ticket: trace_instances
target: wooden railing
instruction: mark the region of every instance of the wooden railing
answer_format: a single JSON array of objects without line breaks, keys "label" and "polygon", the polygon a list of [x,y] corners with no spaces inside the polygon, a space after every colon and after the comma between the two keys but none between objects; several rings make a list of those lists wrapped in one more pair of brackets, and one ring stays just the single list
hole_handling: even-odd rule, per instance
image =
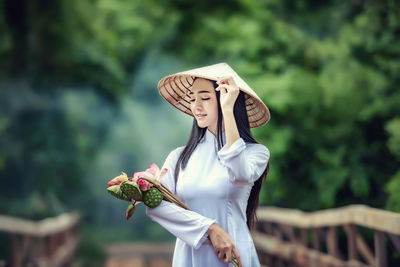
[{"label": "wooden railing", "polygon": [[383,267],[400,266],[400,214],[377,209],[361,205],[352,205],[346,207],[307,213],[297,210],[268,207],[259,208],[257,212],[259,220],[256,230],[252,234],[261,262],[269,267],[282,266],[302,266],[319,267],[330,266],[375,267]]},{"label": "wooden railing", "polygon": [[10,234],[10,257],[8,266],[18,267],[23,266],[55,267],[62,266],[69,266],[73,260],[75,251],[79,242],[78,225],[80,219],[80,215],[76,213],[63,214],[53,218],[47,218],[37,222],[13,217],[0,215],[0,232],[5,232]]},{"label": "wooden railing", "polygon": [[135,242],[137,243],[118,243],[110,244],[106,245],[106,249],[108,254],[108,258],[104,266],[107,267],[119,267],[123,266],[142,267],[171,267],[173,255],[175,244],[171,243]]}]

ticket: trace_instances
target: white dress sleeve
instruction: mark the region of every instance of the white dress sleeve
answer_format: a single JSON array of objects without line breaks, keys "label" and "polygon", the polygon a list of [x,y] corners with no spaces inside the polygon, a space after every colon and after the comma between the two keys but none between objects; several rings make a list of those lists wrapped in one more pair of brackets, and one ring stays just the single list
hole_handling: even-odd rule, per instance
[{"label": "white dress sleeve", "polygon": [[264,171],[266,167],[270,157],[270,152],[264,145],[260,144],[246,144],[242,138],[238,138],[228,149],[226,144],[218,151],[218,155],[222,163],[228,170],[231,182],[236,185],[244,185],[254,183],[261,175]]},{"label": "white dress sleeve", "polygon": [[[195,249],[199,248],[203,242],[207,239],[208,236],[206,232],[211,225],[215,222],[215,220],[205,217],[195,212],[184,209],[172,203],[163,200],[159,206],[155,208],[146,207],[146,214],[154,221],[158,223],[171,233]],[[167,173],[161,178],[161,183],[170,189],[176,195],[174,175],[175,165],[179,157],[182,148],[177,148],[169,154],[163,166],[163,167],[168,169]]]}]

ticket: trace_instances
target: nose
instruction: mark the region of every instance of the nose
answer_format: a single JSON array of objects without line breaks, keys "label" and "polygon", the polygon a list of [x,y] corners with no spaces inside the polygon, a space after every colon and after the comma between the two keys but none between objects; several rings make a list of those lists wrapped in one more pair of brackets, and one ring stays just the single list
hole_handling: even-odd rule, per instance
[{"label": "nose", "polygon": [[192,101],[193,105],[193,108],[196,110],[201,110],[202,108],[202,104],[199,98],[197,98],[193,103]]}]

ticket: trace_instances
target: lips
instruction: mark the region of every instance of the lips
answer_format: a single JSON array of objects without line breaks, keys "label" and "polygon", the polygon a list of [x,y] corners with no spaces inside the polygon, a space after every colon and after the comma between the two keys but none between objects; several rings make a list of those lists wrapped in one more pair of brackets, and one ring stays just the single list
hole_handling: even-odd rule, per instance
[{"label": "lips", "polygon": [[196,117],[199,119],[201,119],[207,116],[206,114],[196,114]]}]

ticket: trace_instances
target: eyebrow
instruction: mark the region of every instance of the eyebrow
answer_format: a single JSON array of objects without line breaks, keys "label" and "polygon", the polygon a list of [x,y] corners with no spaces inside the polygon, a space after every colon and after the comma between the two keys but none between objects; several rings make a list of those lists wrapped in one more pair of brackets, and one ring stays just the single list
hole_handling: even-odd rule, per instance
[{"label": "eyebrow", "polygon": [[[209,93],[211,92],[206,90],[202,90],[197,93]],[[192,94],[190,95],[194,94],[193,91],[190,91],[189,94]]]}]

